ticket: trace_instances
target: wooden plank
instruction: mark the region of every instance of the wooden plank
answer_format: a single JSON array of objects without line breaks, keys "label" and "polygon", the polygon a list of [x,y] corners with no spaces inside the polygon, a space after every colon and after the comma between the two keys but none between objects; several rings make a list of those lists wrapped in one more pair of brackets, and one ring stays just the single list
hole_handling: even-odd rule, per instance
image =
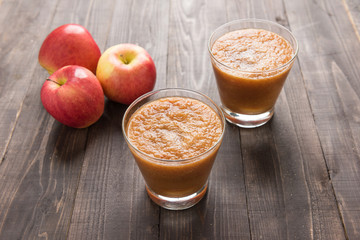
[{"label": "wooden plank", "polygon": [[[1,31],[0,46],[1,55],[0,64],[0,109],[2,110],[0,113],[0,165],[3,160],[8,145],[14,130],[22,105],[25,95],[31,83],[34,71],[38,64],[37,61],[38,47],[39,45],[38,40],[47,29],[50,24],[43,24],[50,22],[56,7],[57,1],[47,2],[41,0],[30,2],[25,1],[20,3],[5,0],[1,2],[0,11],[0,27]],[[36,4],[42,7],[35,8]]]},{"label": "wooden plank", "polygon": [[[175,212],[161,209],[160,224],[160,239],[249,239],[250,235],[247,214],[245,191],[238,128],[228,124],[222,145],[217,157],[210,176],[208,193],[205,198],[194,207],[184,211]],[[215,79],[212,71],[207,46],[207,42],[213,30],[226,21],[226,14],[223,1],[194,1],[190,2],[174,1],[171,7],[169,33],[168,74],[167,87],[180,87],[199,91],[206,94],[216,102],[220,103],[217,91]]]},{"label": "wooden plank", "polygon": [[161,209],[160,224],[160,239],[250,239],[250,235],[244,182],[238,131],[237,127],[228,124],[221,148],[220,149],[209,179],[209,187],[207,195],[196,206],[184,211],[172,211]]},{"label": "wooden plank", "polygon": [[[360,239],[360,225],[359,184],[360,138],[360,113],[359,52],[359,10],[354,0],[284,1],[277,0],[269,1],[180,1],[165,2],[119,1],[18,1],[0,0],[0,50],[2,55],[0,65],[0,177],[0,239],[118,239]],[[147,196],[142,178],[122,136],[120,123],[126,106],[107,100],[104,117],[89,129],[77,130],[65,127],[50,117],[42,107],[39,96],[40,88],[48,73],[37,64],[37,53],[42,41],[50,30],[59,25],[70,22],[82,23],[89,29],[102,50],[121,42],[137,43],[147,49],[154,59],[158,70],[157,89],[167,87],[185,87],[203,92],[219,102],[206,44],[212,30],[226,21],[245,17],[259,17],[276,21],[292,29],[300,43],[300,53],[278,102],[273,120],[266,126],[251,130],[239,129],[228,124],[224,140],[210,177],[209,192],[199,204],[186,211],[170,211],[158,208]]]},{"label": "wooden plank", "polygon": [[[309,197],[299,158],[301,159],[300,152],[293,128],[291,119],[287,113],[279,117],[278,108],[287,106],[278,102],[274,118],[266,125],[257,129],[241,130],[242,147],[244,166],[244,172],[246,184],[250,227],[251,227],[251,237],[258,239],[298,239],[302,238],[311,239],[311,233]],[[284,13],[285,11],[281,1],[257,1],[248,3],[248,11],[244,17],[250,17],[263,18],[275,21],[276,19],[281,20],[286,23]],[[239,17],[236,10],[242,7],[237,1],[228,8],[228,14],[230,19]],[[281,126],[274,127],[273,125],[277,123],[278,119],[282,119]],[[284,142],[286,142],[290,146],[286,146]]]},{"label": "wooden plank", "polygon": [[[285,90],[281,94],[276,106],[274,118],[266,125],[258,129],[248,130],[241,130],[242,147],[247,195],[247,199],[251,230],[251,236],[255,238],[276,239],[343,239],[344,233],[337,208],[336,201],[328,174],[322,151],[312,116],[311,108],[308,102],[305,85],[302,81],[301,71],[296,63],[285,85]],[[228,15],[230,20],[247,17],[265,18],[289,27],[287,16],[288,10],[282,1],[252,1],[250,2],[234,2],[228,6]]]},{"label": "wooden plank", "polygon": [[[360,151],[359,144],[359,121],[358,117],[360,113],[358,106],[360,105],[359,93],[359,62],[355,59],[360,53],[360,45],[353,42],[359,42],[357,31],[349,16],[347,1],[304,1],[287,3],[289,11],[289,20],[294,31],[302,45],[302,50],[299,55],[301,59],[300,64],[305,83],[308,89],[308,93],[322,149],[324,154],[342,218],[344,222],[346,237],[350,239],[358,239],[360,235],[360,225],[358,224],[360,216],[358,199],[360,190],[358,183],[360,179],[359,156]],[[296,11],[304,17],[298,19],[294,13]]]},{"label": "wooden plank", "polygon": [[[294,71],[294,74],[290,75],[285,90],[286,96],[294,126],[296,132],[303,161],[303,167],[308,190],[310,192],[311,216],[312,228],[314,239],[341,239],[345,237],[340,214],[338,210],[336,198],[333,192],[332,182],[328,174],[327,167],[323,154],[315,123],[312,117],[311,107],[309,103],[303,81],[302,76],[299,71]],[[298,63],[293,67],[298,68]]]},{"label": "wooden plank", "polygon": [[[98,124],[89,130],[88,144],[76,199],[68,237],[72,239],[116,239],[120,237],[124,239],[158,239],[159,207],[151,202],[146,194],[143,179],[130,152],[122,135],[121,128],[121,120],[127,106],[107,101],[104,116]],[[106,41],[103,50],[120,43],[128,42],[137,44],[145,48],[154,59],[157,70],[157,78],[156,89],[165,87],[166,81],[166,72],[168,25],[169,4],[159,1],[149,1],[145,3],[141,1],[115,1],[110,6],[114,12],[109,21],[111,23],[106,34]],[[104,4],[99,0],[96,4]]]},{"label": "wooden plank", "polygon": [[[31,239],[38,238],[65,239],[68,232],[76,190],[84,156],[84,150],[86,145],[87,129],[77,130],[68,128],[55,121],[45,110],[40,101],[39,95],[42,84],[48,75],[45,70],[40,67],[37,61],[37,54],[43,40],[50,31],[59,25],[71,22],[75,22],[85,25],[85,22],[77,21],[77,16],[85,16],[82,20],[86,19],[90,3],[82,1],[66,1],[54,2],[50,5],[46,2],[31,2],[23,1],[15,4],[14,17],[22,20],[13,22],[24,25],[10,26],[9,39],[26,47],[16,46],[10,51],[10,55],[18,61],[26,61],[20,65],[22,69],[26,69],[25,63],[30,67],[29,76],[21,76],[18,69],[10,68],[5,72],[8,76],[17,75],[22,78],[8,90],[19,97],[23,97],[13,133],[6,154],[0,167],[0,189],[2,193],[0,200],[0,238],[9,239]],[[22,83],[25,87],[22,91],[18,91],[17,85]],[[13,101],[18,104],[15,100],[9,97],[8,101]],[[22,36],[18,42],[14,40]],[[13,21],[1,22],[7,24]],[[28,87],[23,83],[28,83]]]},{"label": "wooden plank", "polygon": [[[354,30],[349,32],[354,32],[358,40],[360,41],[360,13],[358,5],[359,5],[357,0],[342,0],[342,4],[347,16],[348,20],[350,23],[353,29]],[[343,15],[345,19],[346,22],[346,17]]]}]

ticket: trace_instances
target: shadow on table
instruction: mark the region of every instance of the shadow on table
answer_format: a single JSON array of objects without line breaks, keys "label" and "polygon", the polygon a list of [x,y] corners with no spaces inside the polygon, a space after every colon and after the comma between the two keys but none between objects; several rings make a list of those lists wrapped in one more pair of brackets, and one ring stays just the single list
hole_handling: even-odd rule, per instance
[{"label": "shadow on table", "polygon": [[106,99],[104,112],[100,119],[92,125],[86,128],[78,129],[68,127],[56,121],[55,121],[49,137],[49,140],[47,144],[47,150],[49,154],[53,153],[59,160],[65,162],[76,161],[79,159],[83,159],[85,151],[87,151],[89,147],[93,147],[96,140],[95,146],[97,144],[109,144],[107,142],[109,134],[116,134],[122,137],[122,118],[128,106],[110,101]]},{"label": "shadow on table", "polygon": [[207,218],[208,211],[213,211],[209,207],[208,200],[209,202],[208,191],[204,197],[199,203],[192,207],[188,209],[179,211],[173,211],[160,208],[160,231],[159,235],[166,239],[177,239],[181,236],[182,239],[198,239],[206,236],[211,230],[213,226],[209,225]]}]

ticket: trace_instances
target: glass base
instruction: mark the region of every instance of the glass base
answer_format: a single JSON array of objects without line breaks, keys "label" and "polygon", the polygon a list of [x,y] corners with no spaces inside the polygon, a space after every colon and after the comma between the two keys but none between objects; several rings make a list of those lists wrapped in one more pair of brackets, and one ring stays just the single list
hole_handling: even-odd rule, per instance
[{"label": "glass base", "polygon": [[147,192],[152,201],[156,203],[158,205],[166,209],[171,210],[184,210],[189,208],[193,206],[199,202],[204,196],[206,192],[208,187],[208,183],[206,183],[199,191],[195,193],[185,197],[175,198],[159,195],[155,193],[147,186],[146,187]]},{"label": "glass base", "polygon": [[226,108],[222,106],[221,107],[224,113],[226,120],[231,123],[243,128],[255,128],[263,125],[267,123],[272,117],[274,113],[274,109],[273,108],[268,111],[264,113],[252,115],[242,114],[232,112]]}]

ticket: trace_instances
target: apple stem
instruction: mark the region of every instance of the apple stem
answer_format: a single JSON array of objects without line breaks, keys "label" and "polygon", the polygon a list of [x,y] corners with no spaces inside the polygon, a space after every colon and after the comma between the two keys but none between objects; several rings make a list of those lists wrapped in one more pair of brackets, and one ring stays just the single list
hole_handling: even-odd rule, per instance
[{"label": "apple stem", "polygon": [[53,82],[59,85],[60,86],[62,85],[57,82],[49,78],[48,78],[45,80]]},{"label": "apple stem", "polygon": [[126,58],[121,54],[120,53],[120,57],[122,61],[126,64],[128,64],[128,62]]}]

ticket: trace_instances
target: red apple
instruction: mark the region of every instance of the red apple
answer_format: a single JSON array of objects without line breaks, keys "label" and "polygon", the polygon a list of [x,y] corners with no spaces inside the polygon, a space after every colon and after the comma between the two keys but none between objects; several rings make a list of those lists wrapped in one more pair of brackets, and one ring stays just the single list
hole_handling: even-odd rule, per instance
[{"label": "red apple", "polygon": [[87,68],[95,74],[98,61],[101,55],[100,49],[87,29],[80,25],[76,24],[67,24],[59,27],[52,31],[45,39],[40,49],[38,58],[40,65],[46,69],[51,74],[61,67],[68,65],[79,65]]},{"label": "red apple", "polygon": [[100,58],[98,64],[96,75],[102,86],[106,96],[113,101],[125,104],[130,104],[138,97],[154,89],[156,78],[156,70],[155,65],[151,57],[146,50],[139,46],[132,44],[120,44],[111,47],[104,52]]},{"label": "red apple", "polygon": [[68,126],[76,128],[84,128],[89,126],[94,123],[100,118],[104,111],[104,94],[101,86],[95,75],[87,69],[80,66],[70,65],[59,69],[48,78],[43,85],[41,91],[41,100],[46,110],[58,121]]}]

